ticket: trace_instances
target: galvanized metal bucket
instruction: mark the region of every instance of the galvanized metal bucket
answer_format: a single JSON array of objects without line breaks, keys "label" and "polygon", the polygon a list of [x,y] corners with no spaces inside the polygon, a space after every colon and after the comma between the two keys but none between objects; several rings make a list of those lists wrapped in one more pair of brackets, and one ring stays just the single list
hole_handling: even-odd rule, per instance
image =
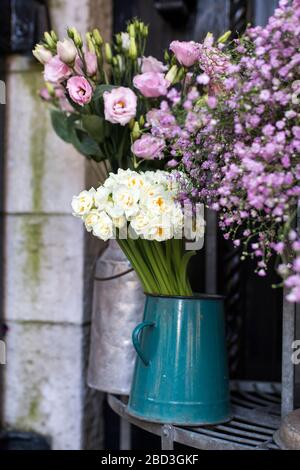
[{"label": "galvanized metal bucket", "polygon": [[192,426],[224,422],[230,420],[229,386],[223,303],[223,298],[218,296],[180,297],[154,296],[146,295],[144,322],[137,326],[133,332],[133,343],[138,354],[130,397],[127,410],[129,414],[147,421]]},{"label": "galvanized metal bucket", "polygon": [[93,309],[90,352],[88,372],[88,385],[93,388],[110,393],[122,395],[129,395],[132,379],[136,354],[131,341],[132,330],[142,319],[145,301],[145,297],[140,283],[135,273],[131,268],[127,259],[115,241],[111,240],[108,247],[99,259],[96,268],[96,279],[102,279],[102,281],[95,281],[93,303]]}]

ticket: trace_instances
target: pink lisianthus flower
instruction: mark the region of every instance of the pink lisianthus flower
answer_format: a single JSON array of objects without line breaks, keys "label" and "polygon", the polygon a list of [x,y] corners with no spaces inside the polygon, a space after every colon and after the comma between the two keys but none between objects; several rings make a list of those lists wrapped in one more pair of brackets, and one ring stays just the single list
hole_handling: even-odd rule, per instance
[{"label": "pink lisianthus flower", "polygon": [[66,79],[71,75],[71,71],[70,67],[60,60],[60,58],[56,55],[45,64],[44,75],[44,80],[53,83],[58,83]]},{"label": "pink lisianthus flower", "polygon": [[137,103],[137,97],[133,91],[129,88],[123,87],[117,87],[119,88],[114,88],[109,92],[107,91],[103,93],[105,119],[110,122],[114,124],[119,124],[125,126],[131,119],[135,117],[136,113]]},{"label": "pink lisianthus flower", "polygon": [[148,98],[154,98],[166,95],[169,87],[170,83],[165,79],[164,74],[155,72],[148,72],[135,76],[133,80],[133,85],[140,91],[142,95]]},{"label": "pink lisianthus flower", "polygon": [[66,95],[65,91],[63,87],[57,87],[55,90],[55,95],[57,99],[58,97],[59,103],[59,108],[63,111],[70,113],[72,113],[75,111],[66,97]]},{"label": "pink lisianthus flower", "polygon": [[162,73],[166,71],[167,70],[167,66],[165,66],[162,62],[151,56],[147,56],[149,57],[142,57],[141,62],[142,63],[141,70],[142,73],[153,72]]},{"label": "pink lisianthus flower", "polygon": [[97,57],[95,53],[94,52],[86,51],[84,55],[86,65],[86,69],[88,76],[92,77],[96,75],[97,73],[98,68]]},{"label": "pink lisianthus flower", "polygon": [[83,68],[83,64],[81,59],[78,54],[75,59],[74,67],[74,71],[75,71],[77,75],[84,75]]},{"label": "pink lisianthus flower", "polygon": [[148,160],[158,159],[163,157],[162,153],[165,147],[165,142],[163,139],[155,137],[149,134],[144,134],[141,138],[135,141],[131,148],[133,154],[140,158]]},{"label": "pink lisianthus flower", "polygon": [[170,45],[170,49],[174,54],[180,64],[186,67],[190,67],[196,63],[199,57],[199,44],[193,41],[186,42],[184,41],[173,41]]},{"label": "pink lisianthus flower", "polygon": [[45,101],[51,101],[51,97],[52,98],[47,88],[42,88],[39,92],[39,96]]},{"label": "pink lisianthus flower", "polygon": [[79,76],[74,76],[69,79],[67,83],[67,88],[70,97],[73,101],[81,106],[83,106],[87,104],[91,101],[93,92],[93,88],[92,87],[86,78]]}]

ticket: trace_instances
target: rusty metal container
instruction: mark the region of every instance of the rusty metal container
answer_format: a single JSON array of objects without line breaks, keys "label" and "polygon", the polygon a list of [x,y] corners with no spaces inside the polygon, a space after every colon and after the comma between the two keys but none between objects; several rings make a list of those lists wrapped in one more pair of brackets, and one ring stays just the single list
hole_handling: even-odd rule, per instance
[{"label": "rusty metal container", "polygon": [[131,266],[115,240],[111,240],[107,248],[99,259],[96,266],[93,305],[90,354],[88,372],[88,385],[95,389],[110,393],[122,395],[129,395],[132,381],[136,354],[131,341],[132,330],[142,321],[145,299],[141,284]]}]

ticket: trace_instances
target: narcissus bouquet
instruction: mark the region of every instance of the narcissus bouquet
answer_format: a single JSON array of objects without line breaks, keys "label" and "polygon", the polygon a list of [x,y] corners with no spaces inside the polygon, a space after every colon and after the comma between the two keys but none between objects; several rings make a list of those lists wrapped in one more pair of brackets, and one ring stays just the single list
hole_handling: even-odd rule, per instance
[{"label": "narcissus bouquet", "polygon": [[204,234],[204,221],[202,217],[193,217],[190,211],[191,221],[190,227],[182,207],[178,200],[178,185],[172,174],[162,171],[155,171],[139,172],[119,169],[117,174],[111,173],[102,186],[96,189],[92,188],[88,191],[84,191],[72,199],[72,206],[74,215],[82,218],[87,230],[97,237],[105,241],[112,238],[116,238],[120,246],[136,271],[147,293],[171,295],[193,295],[186,273],[189,259],[193,256],[194,252],[185,250],[184,236],[196,238],[202,238]]}]

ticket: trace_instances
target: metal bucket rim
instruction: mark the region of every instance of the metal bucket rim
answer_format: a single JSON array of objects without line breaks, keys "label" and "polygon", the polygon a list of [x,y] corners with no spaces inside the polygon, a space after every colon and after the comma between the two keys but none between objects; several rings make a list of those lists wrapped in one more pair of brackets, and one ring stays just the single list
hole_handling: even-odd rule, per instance
[{"label": "metal bucket rim", "polygon": [[146,298],[147,297],[164,298],[168,299],[189,300],[224,300],[226,296],[214,294],[196,294],[193,296],[165,295],[159,294],[145,293]]}]

